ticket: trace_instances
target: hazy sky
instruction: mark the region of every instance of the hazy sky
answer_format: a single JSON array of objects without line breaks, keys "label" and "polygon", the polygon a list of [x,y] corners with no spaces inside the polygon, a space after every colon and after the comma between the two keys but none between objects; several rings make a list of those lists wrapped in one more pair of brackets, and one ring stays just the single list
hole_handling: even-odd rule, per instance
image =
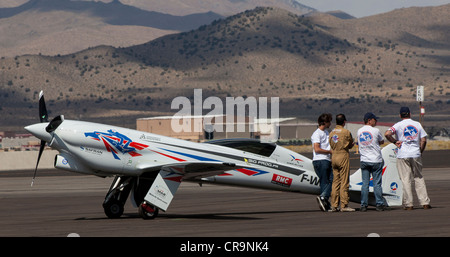
[{"label": "hazy sky", "polygon": [[436,6],[440,5],[449,4],[450,0],[296,0],[303,4],[316,9],[319,11],[325,12],[335,10],[340,10],[358,18],[386,12],[396,9],[400,8],[416,6]]}]

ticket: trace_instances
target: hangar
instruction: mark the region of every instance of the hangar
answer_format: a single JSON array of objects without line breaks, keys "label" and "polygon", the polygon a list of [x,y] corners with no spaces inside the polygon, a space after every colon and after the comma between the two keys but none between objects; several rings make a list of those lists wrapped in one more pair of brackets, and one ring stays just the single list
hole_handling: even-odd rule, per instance
[{"label": "hangar", "polygon": [[204,116],[161,116],[137,119],[136,129],[141,131],[192,141],[201,141],[213,139],[236,138],[255,138],[254,125],[254,119],[251,117],[229,116],[223,115],[206,115]]}]

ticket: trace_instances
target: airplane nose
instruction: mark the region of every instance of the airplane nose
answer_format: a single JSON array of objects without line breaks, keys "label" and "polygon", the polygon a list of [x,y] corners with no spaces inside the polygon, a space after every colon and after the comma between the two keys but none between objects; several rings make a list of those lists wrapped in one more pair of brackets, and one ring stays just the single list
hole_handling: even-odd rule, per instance
[{"label": "airplane nose", "polygon": [[48,123],[39,123],[31,125],[25,127],[25,131],[26,130],[38,138],[44,141],[49,142],[52,140],[52,135],[46,131],[46,127],[48,126]]}]

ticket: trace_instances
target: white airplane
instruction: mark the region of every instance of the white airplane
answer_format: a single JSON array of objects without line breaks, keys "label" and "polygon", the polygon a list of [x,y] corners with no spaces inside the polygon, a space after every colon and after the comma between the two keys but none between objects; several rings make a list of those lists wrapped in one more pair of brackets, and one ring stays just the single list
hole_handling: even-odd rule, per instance
[{"label": "white airplane", "polygon": [[[49,122],[42,90],[39,99],[39,112],[41,122],[24,128],[42,141],[32,182],[32,186],[45,144],[59,151],[54,163],[55,168],[103,177],[116,176],[103,202],[104,213],[110,218],[118,218],[124,213],[124,205],[129,197],[143,219],[155,218],[160,210],[167,210],[181,182],[186,181],[201,183],[213,183],[319,195],[319,179],[314,170],[311,159],[273,143],[264,143],[257,140],[245,139],[228,139],[197,143],[134,130],[102,124],[64,119],[63,115],[58,116]],[[401,206],[402,190],[396,167],[396,147],[391,143],[382,150],[385,164],[383,171],[383,196],[388,206]],[[360,171],[356,171],[350,178],[350,200],[359,203],[362,181]],[[368,204],[374,205],[375,201],[372,193]],[[372,185],[369,191],[373,192]]]}]

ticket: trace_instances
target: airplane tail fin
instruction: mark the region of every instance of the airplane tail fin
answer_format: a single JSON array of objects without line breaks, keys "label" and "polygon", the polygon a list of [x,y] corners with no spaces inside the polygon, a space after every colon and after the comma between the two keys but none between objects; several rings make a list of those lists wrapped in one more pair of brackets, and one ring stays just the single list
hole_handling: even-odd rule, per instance
[{"label": "airplane tail fin", "polygon": [[[398,149],[394,144],[389,144],[381,150],[384,163],[382,179],[382,186],[383,196],[385,200],[387,206],[398,206],[402,205],[402,184],[399,178],[398,172],[396,166],[397,161],[396,157]],[[361,171],[359,168],[356,172],[351,175],[350,180],[350,192],[351,200],[355,202],[360,202],[360,194],[362,183]],[[373,185],[370,181],[369,188],[369,205],[375,205],[375,199],[373,193]]]}]

